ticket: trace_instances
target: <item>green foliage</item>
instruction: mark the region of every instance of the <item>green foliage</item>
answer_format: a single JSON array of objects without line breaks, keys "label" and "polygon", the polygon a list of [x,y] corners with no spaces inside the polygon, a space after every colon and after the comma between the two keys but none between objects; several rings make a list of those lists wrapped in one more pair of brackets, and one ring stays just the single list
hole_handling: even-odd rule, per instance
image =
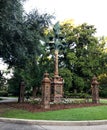
[{"label": "green foliage", "polygon": [[2,90],[4,85],[5,79],[3,76],[3,74],[0,70],[0,90]]},{"label": "green foliage", "polygon": [[0,97],[4,97],[2,96],[7,97],[8,96],[8,92],[6,91],[0,91]]},{"label": "green foliage", "polygon": [[78,98],[76,99],[81,98],[90,98],[91,96],[89,94],[85,93],[71,93],[68,91],[66,91],[64,95],[66,98],[72,98],[70,99],[74,98]]},{"label": "green foliage", "polygon": [[98,77],[100,84],[100,89],[99,87],[100,92],[99,90],[100,97],[107,98],[107,74],[105,73],[104,73],[98,76],[100,77]]},{"label": "green foliage", "polygon": [[107,87],[105,86],[101,86],[106,88],[101,89],[99,95],[101,96],[99,97],[106,98],[107,98]]},{"label": "green foliage", "polygon": [[33,56],[41,53],[41,51],[40,40],[42,39],[41,36],[43,36],[44,30],[49,25],[50,21],[48,21],[52,18],[50,15],[46,14],[40,15],[37,10],[31,13],[26,15],[23,10],[21,0],[13,0],[5,1],[7,0],[2,1],[2,0],[0,2],[0,31],[1,29],[0,36],[0,58],[1,56],[4,60],[6,62],[11,66],[25,67],[24,66],[24,65],[27,59],[32,57],[33,54]]},{"label": "green foliage", "polygon": [[10,95],[17,96],[19,95],[19,86],[22,79],[20,75],[19,76],[19,71],[17,70],[18,71],[15,70],[14,74],[14,78],[13,76],[10,80],[8,80],[9,87],[8,85],[8,92]]},{"label": "green foliage", "polygon": [[4,60],[12,62],[13,60],[15,63],[16,58],[14,57],[17,57],[17,53],[16,55],[17,50],[22,42],[21,43],[20,39],[22,32],[21,28],[22,26],[21,27],[22,19],[23,19],[22,16],[23,11],[22,6],[20,2],[20,0],[10,0],[8,1],[4,0],[0,0],[0,31],[1,29],[0,34],[0,57],[3,57]]},{"label": "green foliage", "polygon": [[[52,74],[54,71],[54,55],[51,49],[47,48],[45,44],[41,41],[47,41],[46,34],[45,34],[48,28],[51,23],[52,16],[46,13],[45,14],[41,14],[36,10],[28,14],[24,14],[22,6],[21,0],[0,0],[0,53],[0,57],[2,57],[5,62],[9,64],[9,67],[13,67],[14,71],[14,76],[9,82],[9,92],[13,92],[16,96],[18,94],[19,84],[21,80],[24,80],[26,85],[26,89],[31,92],[34,87],[40,88],[44,72],[47,71]],[[65,51],[59,51],[59,62],[60,74],[64,79],[65,82],[64,87],[64,91],[72,92],[77,88],[77,92],[86,91],[90,89],[90,85],[91,79],[93,75],[98,75],[107,71],[106,67],[107,61],[107,55],[104,51],[104,47],[106,42],[104,37],[98,39],[94,35],[96,31],[95,27],[91,25],[85,23],[81,25],[77,26],[73,26],[71,22],[61,24],[61,36],[64,36],[63,46],[65,46],[65,40],[67,44],[67,47]],[[50,31],[52,36],[54,34]],[[1,84],[3,80],[0,79]],[[51,58],[48,57],[51,56]]]},{"label": "green foliage", "polygon": [[[59,48],[59,70],[60,74],[64,79],[65,82],[64,87],[64,91],[74,92],[75,90],[80,93],[80,92],[84,92],[90,94],[91,80],[93,76],[93,75],[97,75],[97,76],[105,71],[106,71],[106,62],[107,64],[106,56],[107,58],[105,51],[104,53],[104,49],[106,41],[104,37],[100,38],[95,37],[94,34],[96,33],[96,29],[93,25],[89,25],[85,23],[81,25],[77,26],[73,26],[72,22],[69,21],[62,24],[61,25],[61,33],[60,35],[64,37],[65,43],[64,41],[63,45],[67,44],[67,49],[65,45],[65,51],[61,51]],[[47,67],[48,72],[54,72],[53,67],[52,68],[54,59],[53,51],[49,48],[47,49],[46,47],[46,55],[41,58],[46,60],[44,62],[44,63],[47,62],[47,64],[45,64],[48,68]],[[50,54],[51,56],[50,60],[48,60],[45,58],[49,56]],[[53,33],[51,29],[50,32],[50,34],[53,38]],[[60,71],[61,69],[61,73]]]},{"label": "green foliage", "polygon": [[73,79],[71,71],[66,68],[63,68],[59,70],[59,72],[61,76],[62,78],[63,76],[64,82],[64,91],[69,91],[72,87],[72,81]]},{"label": "green foliage", "polygon": [[30,102],[32,104],[40,104],[41,103],[41,99],[31,99]]},{"label": "green foliage", "polygon": [[4,0],[0,0],[0,48],[0,57],[2,57],[5,62],[9,64],[9,67],[13,67],[14,72],[14,76],[9,81],[9,93],[13,93],[14,95],[18,95],[19,91],[19,85],[22,79],[23,80],[24,80],[26,84],[26,87],[28,91],[32,91],[32,87],[37,86],[35,87],[40,87],[41,77],[42,79],[42,73],[39,66],[38,61],[40,57],[44,52],[44,48],[41,41],[45,39],[44,34],[45,29],[51,24],[51,18],[53,18],[54,17],[46,13],[45,14],[41,14],[36,10],[28,14],[24,13],[22,4],[22,0],[10,0],[8,1]]},{"label": "green foliage", "polygon": [[81,92],[83,90],[84,84],[84,79],[83,78],[76,75],[74,75],[73,79],[74,77],[74,84],[77,91]]},{"label": "green foliage", "polygon": [[[78,92],[84,91],[84,90],[86,91],[90,89],[89,86],[90,88],[91,79],[93,75],[98,75],[102,73],[105,69],[105,67],[104,65],[102,69],[102,64],[104,64],[103,60],[105,56],[104,55],[104,51],[103,53],[105,42],[104,38],[99,39],[96,37],[94,35],[96,31],[96,30],[93,25],[89,25],[85,23],[79,26],[73,27],[72,24],[68,23],[62,25],[62,33],[64,29],[65,34],[65,38],[66,42],[68,45],[68,47],[66,51],[63,55],[65,55],[60,59],[59,57],[59,61],[63,61],[63,65],[61,66],[64,67],[66,66],[71,72],[73,76],[72,85],[73,83],[73,87],[74,91],[76,88]],[[69,26],[69,31],[68,29]],[[62,62],[60,62],[61,63],[62,65]]]}]

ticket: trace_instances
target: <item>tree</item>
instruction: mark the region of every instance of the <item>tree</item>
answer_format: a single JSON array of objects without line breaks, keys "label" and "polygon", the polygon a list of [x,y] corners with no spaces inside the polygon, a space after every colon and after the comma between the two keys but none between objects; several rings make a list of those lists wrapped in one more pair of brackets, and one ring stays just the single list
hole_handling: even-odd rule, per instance
[{"label": "tree", "polygon": [[0,71],[0,90],[3,90],[4,89],[4,85],[6,81],[6,80],[3,75],[3,73],[4,72]]},{"label": "tree", "polygon": [[[38,11],[36,10],[28,14],[25,14],[23,10],[22,4],[22,0],[10,0],[8,1],[4,0],[0,0],[0,30],[1,28],[0,37],[0,57],[2,57],[5,62],[9,64],[9,67],[13,67],[15,75],[13,78],[17,79],[19,85],[20,78],[21,79],[23,78],[28,86],[32,87],[36,86],[35,78],[37,78],[37,75],[39,71],[38,62],[39,57],[43,52],[43,47],[41,42],[44,38],[44,32],[45,28],[47,28],[51,22],[51,20],[52,16],[46,13],[40,15]],[[11,79],[11,82],[16,82],[13,80]],[[40,81],[38,81],[39,83],[37,84],[40,84]],[[17,77],[16,75],[17,72]],[[28,78],[29,76],[29,80]]]},{"label": "tree", "polygon": [[59,72],[61,76],[62,78],[63,76],[64,82],[64,92],[67,92],[72,91],[72,85],[73,75],[69,69],[65,68],[61,68],[59,71]]},{"label": "tree", "polygon": [[[93,76],[94,75],[98,75],[102,73],[102,69],[104,71],[105,70],[104,59],[105,55],[103,51],[106,42],[104,38],[98,39],[100,38],[95,37],[94,35],[96,31],[95,27],[93,25],[89,25],[85,23],[81,25],[77,26],[75,26],[71,19],[71,22],[69,21],[61,23],[61,34],[64,38],[65,36],[65,41],[67,45],[66,45],[67,47],[63,53],[62,51],[59,55],[59,68],[60,68],[67,71],[68,70],[71,72],[72,76],[71,83],[71,87],[72,91],[76,89],[78,93],[79,92],[83,92],[81,91],[87,92],[89,91],[91,83],[91,79]],[[52,35],[52,31],[50,34]],[[102,67],[102,65],[104,65],[103,68]]]},{"label": "tree", "polygon": [[[78,90],[78,92],[85,90],[86,92],[88,88],[89,90],[90,85],[90,81],[92,76],[95,74],[95,75],[99,75],[100,74],[102,70],[102,66],[100,62],[102,61],[103,53],[102,49],[103,51],[105,43],[104,39],[103,42],[102,42],[101,38],[100,40],[96,37],[94,35],[96,31],[97,30],[93,27],[95,26],[85,24],[85,23],[79,26],[75,27],[74,27],[68,23],[67,25],[67,23],[62,26],[62,30],[66,30],[65,31],[66,42],[68,43],[68,48],[62,60],[64,61],[63,67],[67,67],[73,74],[73,88]],[[68,31],[67,27],[72,28]]]},{"label": "tree", "polygon": [[10,1],[4,0],[0,0],[0,31],[1,29],[0,34],[0,57],[2,57],[5,61],[9,62],[7,61],[13,62],[11,61],[15,62],[17,55],[18,50],[17,49],[19,48],[19,44],[23,43],[20,41],[21,33],[22,33],[21,26],[23,18],[22,16],[23,12],[22,6],[21,4],[21,0],[8,0]]},{"label": "tree", "polygon": [[18,74],[19,76],[17,77],[20,77],[25,81],[26,85],[26,90],[31,92],[33,88],[35,91],[37,87],[38,89],[40,86],[42,75],[40,74],[42,74],[40,70],[40,65],[38,63],[39,59],[44,52],[44,45],[42,45],[42,41],[45,37],[44,36],[44,30],[49,26],[50,22],[50,20],[52,17],[51,15],[45,14],[40,15],[37,10],[27,15],[26,16],[24,23],[22,27],[23,27],[23,32],[21,36],[23,41],[22,48],[18,48],[21,49],[18,57],[17,56],[17,61],[15,65],[14,66],[14,71],[18,71],[19,72]]},{"label": "tree", "polygon": [[100,92],[100,96],[104,98],[107,98],[107,73],[106,72],[104,73],[99,75],[98,77],[100,85],[99,92]]},{"label": "tree", "polygon": [[0,57],[2,57],[4,61],[8,63],[11,66],[18,66],[23,65],[29,55],[35,54],[39,52],[40,50],[40,46],[38,46],[40,38],[43,34],[42,34],[45,27],[47,27],[50,21],[49,21],[51,16],[47,14],[40,15],[38,12],[39,11],[33,11],[35,12],[28,14],[30,15],[24,14],[24,13],[22,5],[21,0],[11,0],[7,1],[5,0],[1,0],[0,3],[0,30],[1,28],[0,37]]}]

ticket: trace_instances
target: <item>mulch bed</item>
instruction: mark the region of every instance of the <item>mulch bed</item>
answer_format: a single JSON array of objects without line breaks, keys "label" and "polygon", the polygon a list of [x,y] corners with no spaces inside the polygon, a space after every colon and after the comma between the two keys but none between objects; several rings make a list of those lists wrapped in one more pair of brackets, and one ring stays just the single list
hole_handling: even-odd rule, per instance
[{"label": "mulch bed", "polygon": [[98,106],[105,105],[103,104],[98,104],[88,103],[74,104],[52,104],[50,105],[50,109],[47,109],[41,108],[41,105],[28,103],[29,102],[23,103],[10,102],[8,103],[0,103],[0,110],[2,110],[4,108],[8,108],[15,109],[13,108],[26,110],[32,112],[42,112],[49,111],[58,110],[69,109],[85,107]]}]

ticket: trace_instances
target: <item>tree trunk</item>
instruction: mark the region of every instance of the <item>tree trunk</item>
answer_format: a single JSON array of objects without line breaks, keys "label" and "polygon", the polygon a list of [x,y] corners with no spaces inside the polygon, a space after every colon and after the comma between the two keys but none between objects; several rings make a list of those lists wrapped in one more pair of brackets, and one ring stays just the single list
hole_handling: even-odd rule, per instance
[{"label": "tree trunk", "polygon": [[22,83],[19,85],[19,94],[18,103],[23,103],[24,101],[24,96],[25,86],[24,82],[20,82]]}]

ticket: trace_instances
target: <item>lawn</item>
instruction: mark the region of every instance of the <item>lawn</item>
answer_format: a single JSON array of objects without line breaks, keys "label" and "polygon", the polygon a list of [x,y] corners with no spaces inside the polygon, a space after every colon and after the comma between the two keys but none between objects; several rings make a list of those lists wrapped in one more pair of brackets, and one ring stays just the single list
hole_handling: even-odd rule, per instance
[{"label": "lawn", "polygon": [[103,120],[107,119],[107,106],[105,105],[101,106],[88,107],[80,108],[75,108],[71,109],[59,110],[54,111],[42,112],[34,113],[23,110],[15,109],[8,109],[8,110],[1,114],[0,115],[1,117],[14,118],[27,119],[42,120],[60,120],[65,121],[63,120],[68,121],[75,121],[90,120]]}]

